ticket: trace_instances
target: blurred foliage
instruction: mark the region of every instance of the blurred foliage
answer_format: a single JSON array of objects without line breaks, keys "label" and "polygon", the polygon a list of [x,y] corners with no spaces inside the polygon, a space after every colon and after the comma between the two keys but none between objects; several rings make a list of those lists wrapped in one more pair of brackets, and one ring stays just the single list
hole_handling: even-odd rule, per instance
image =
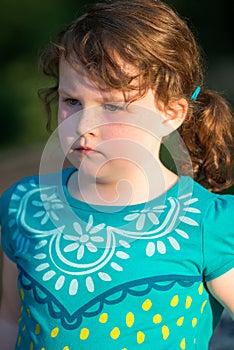
[{"label": "blurred foliage", "polygon": [[[49,83],[38,70],[38,63],[39,53],[48,42],[53,39],[54,35],[78,15],[82,14],[87,6],[94,1],[76,0],[52,0],[48,1],[30,0],[13,1],[1,0],[0,22],[2,27],[0,33],[0,74],[1,78],[0,91],[1,115],[0,149],[34,143],[44,140],[48,137],[45,127],[45,114],[42,106],[37,96],[37,92],[40,87],[47,86]],[[214,1],[208,0],[204,1],[200,0],[195,1],[183,0],[164,0],[175,8],[178,12],[192,23],[192,29],[203,48],[209,65],[221,57],[232,62],[233,61],[234,32],[232,28],[232,1],[224,0],[217,8]],[[208,78],[212,83],[215,89],[227,90],[226,83],[228,88],[229,99],[233,98],[233,80],[228,73],[227,78],[223,79],[223,86],[220,85],[221,81],[218,74],[217,79],[212,79],[208,72]],[[230,69],[234,72],[233,64]],[[228,85],[228,76],[230,81]]]},{"label": "blurred foliage", "polygon": [[0,21],[1,25],[0,36],[0,45],[1,49],[0,58],[0,74],[1,78],[0,91],[1,117],[0,118],[1,123],[0,134],[0,149],[39,142],[46,139],[49,136],[45,130],[45,115],[43,107],[38,99],[37,92],[40,87],[47,86],[49,82],[42,75],[38,68],[38,60],[41,51],[60,29],[85,10],[86,5],[86,1],[80,1],[70,0],[66,1],[58,0],[42,1],[36,0],[32,1],[28,0],[12,1],[2,0],[1,4]]},{"label": "blurred foliage", "polygon": [[207,1],[199,0],[194,1],[188,0],[166,0],[165,2],[171,5],[183,16],[188,19],[192,26],[198,39],[201,43],[203,47],[210,57],[220,55],[232,53],[233,55],[234,47],[233,15],[233,3],[228,0],[223,0],[221,3],[213,0],[205,0]]}]

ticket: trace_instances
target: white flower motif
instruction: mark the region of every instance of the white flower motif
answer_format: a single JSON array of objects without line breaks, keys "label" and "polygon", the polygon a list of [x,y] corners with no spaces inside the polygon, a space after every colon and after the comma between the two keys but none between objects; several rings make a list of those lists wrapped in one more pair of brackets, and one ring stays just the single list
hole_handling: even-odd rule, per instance
[{"label": "white flower motif", "polygon": [[57,198],[55,194],[49,196],[46,194],[42,194],[41,197],[41,201],[32,200],[32,204],[36,207],[38,207],[42,209],[40,210],[33,215],[33,217],[37,218],[41,218],[41,225],[45,225],[51,217],[54,220],[58,221],[59,219],[58,214],[57,216],[56,212],[58,209],[62,209],[64,207],[61,201]]},{"label": "white flower motif", "polygon": [[89,220],[87,224],[84,233],[83,231],[80,224],[77,222],[73,222],[73,226],[78,235],[65,235],[63,239],[74,242],[69,244],[64,248],[64,252],[69,252],[77,250],[77,260],[81,260],[83,257],[85,252],[85,248],[87,248],[89,252],[94,253],[98,250],[95,244],[96,243],[100,243],[104,241],[104,238],[100,236],[94,234],[102,230],[105,226],[105,224],[103,223],[96,226],[93,226],[93,217],[94,216],[90,215]]},{"label": "white flower motif", "polygon": [[136,220],[136,228],[138,231],[143,229],[145,222],[147,218],[155,225],[159,224],[158,214],[157,216],[156,213],[162,213],[166,207],[166,206],[161,205],[163,206],[160,206],[154,207],[150,209],[136,210],[131,214],[129,214],[123,218],[127,221],[131,221]]}]

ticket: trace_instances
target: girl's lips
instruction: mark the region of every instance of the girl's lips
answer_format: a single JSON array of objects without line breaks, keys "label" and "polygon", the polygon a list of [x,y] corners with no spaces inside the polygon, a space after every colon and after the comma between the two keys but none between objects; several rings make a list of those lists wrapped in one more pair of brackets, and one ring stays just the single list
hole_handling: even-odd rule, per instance
[{"label": "girl's lips", "polygon": [[97,151],[91,148],[85,147],[78,147],[80,148],[75,148],[74,151],[77,152],[81,154],[85,154],[98,153]]}]

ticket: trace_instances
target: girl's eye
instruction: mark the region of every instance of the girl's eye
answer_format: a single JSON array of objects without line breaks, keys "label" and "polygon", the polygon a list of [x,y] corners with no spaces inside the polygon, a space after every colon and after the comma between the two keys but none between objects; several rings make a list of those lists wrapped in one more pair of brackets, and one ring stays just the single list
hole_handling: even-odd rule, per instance
[{"label": "girl's eye", "polygon": [[77,106],[81,106],[81,105],[80,101],[75,99],[69,98],[68,98],[64,101],[69,105],[74,106],[79,105]]},{"label": "girl's eye", "polygon": [[104,109],[109,111],[112,112],[123,110],[123,107],[119,105],[111,104],[105,104],[104,107]]}]

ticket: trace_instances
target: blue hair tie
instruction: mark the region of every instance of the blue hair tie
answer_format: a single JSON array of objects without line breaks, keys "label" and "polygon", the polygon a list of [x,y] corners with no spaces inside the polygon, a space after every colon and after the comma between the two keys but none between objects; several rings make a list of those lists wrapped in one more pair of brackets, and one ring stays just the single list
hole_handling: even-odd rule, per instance
[{"label": "blue hair tie", "polygon": [[191,96],[191,100],[194,101],[196,100],[201,90],[200,86],[198,86],[195,90]]}]

